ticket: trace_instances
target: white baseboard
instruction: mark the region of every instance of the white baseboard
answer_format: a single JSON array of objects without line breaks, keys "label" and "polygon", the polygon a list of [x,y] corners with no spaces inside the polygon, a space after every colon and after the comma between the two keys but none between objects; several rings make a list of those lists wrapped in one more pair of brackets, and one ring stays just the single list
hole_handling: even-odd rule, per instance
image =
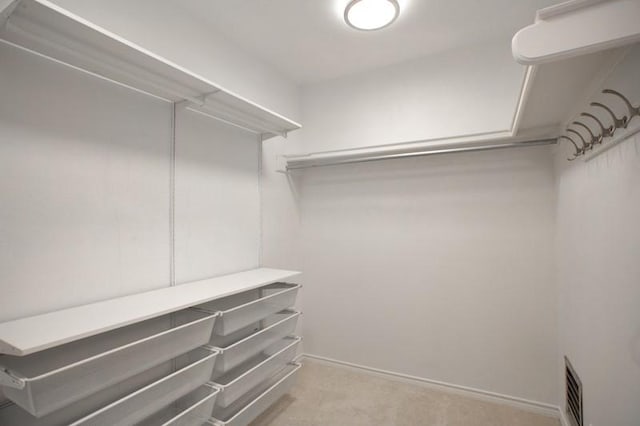
[{"label": "white baseboard", "polygon": [[323,363],[379,376],[398,381],[431,388],[472,398],[506,405],[521,409],[530,412],[560,419],[562,426],[570,426],[563,414],[558,406],[553,405],[488,391],[428,379],[370,367],[305,353],[300,356],[300,358],[314,360]]},{"label": "white baseboard", "polygon": [[566,418],[566,413],[561,409],[559,407],[559,411],[561,426],[572,426],[567,417]]}]

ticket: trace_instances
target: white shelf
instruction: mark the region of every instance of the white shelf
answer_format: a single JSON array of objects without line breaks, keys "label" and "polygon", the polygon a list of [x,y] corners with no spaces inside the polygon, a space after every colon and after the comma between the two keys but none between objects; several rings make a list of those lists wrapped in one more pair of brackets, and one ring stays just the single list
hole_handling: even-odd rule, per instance
[{"label": "white shelf", "polygon": [[257,288],[273,283],[288,280],[300,274],[299,272],[265,268],[253,270],[132,295],[16,320],[0,324],[0,353],[23,356],[131,324],[217,299]]},{"label": "white shelf", "polygon": [[512,40],[513,55],[520,64],[533,65],[557,61],[627,45],[640,41],[640,2],[633,0],[606,1],[598,0],[574,0],[551,6],[538,11],[535,23],[519,31]]},{"label": "white shelf", "polygon": [[185,102],[186,106],[262,135],[263,140],[275,135],[285,135],[289,132],[301,128],[300,124],[233,93],[208,80],[82,18],[46,0],[23,0],[17,2],[0,1],[0,38],[7,42],[55,60],[155,96],[174,102]]}]

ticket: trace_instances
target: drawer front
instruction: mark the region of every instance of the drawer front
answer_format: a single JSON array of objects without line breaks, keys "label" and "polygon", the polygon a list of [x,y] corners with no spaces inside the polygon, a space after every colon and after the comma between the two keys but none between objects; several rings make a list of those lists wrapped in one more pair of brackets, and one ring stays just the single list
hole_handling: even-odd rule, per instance
[{"label": "drawer front", "polygon": [[218,377],[243,363],[283,338],[294,333],[300,313],[295,311],[287,311],[277,314],[278,317],[283,317],[283,319],[273,324],[263,328],[255,333],[237,342],[227,346],[216,348],[221,351],[218,362],[216,363],[214,377]]},{"label": "drawer front", "polygon": [[[53,369],[33,378],[25,378],[25,387],[21,389],[3,387],[3,393],[11,400],[33,415],[40,417],[66,406],[91,394],[99,391],[207,343],[211,334],[216,316],[191,310],[187,310],[175,315],[184,323],[173,326],[169,325],[171,320],[168,316],[132,326],[84,341],[80,341],[34,355],[11,360],[6,367],[18,371],[31,368],[30,363],[48,363],[52,359],[61,359],[65,357],[75,361],[67,365],[52,364]],[[159,321],[167,324],[163,331],[156,332]],[[100,347],[104,352],[91,354],[91,347]],[[155,330],[146,336],[141,330]],[[86,358],[79,357],[78,353],[88,353]],[[137,340],[131,341],[131,336],[136,336]]]},{"label": "drawer front", "polygon": [[244,395],[262,383],[266,381],[276,373],[286,367],[296,356],[298,345],[301,340],[299,337],[288,337],[268,348],[259,355],[262,361],[250,360],[246,368],[242,365],[231,371],[226,375],[215,381],[217,385],[221,387],[222,391],[217,400],[217,405],[221,407],[227,407]]},{"label": "drawer front", "polygon": [[205,384],[199,388],[175,402],[158,413],[140,422],[135,426],[200,426],[208,421],[214,408],[216,399],[220,392],[220,389],[209,384]]},{"label": "drawer front", "polygon": [[294,306],[300,286],[291,284],[280,284],[266,287],[260,290],[262,296],[256,300],[231,309],[222,311],[222,315],[216,323],[214,329],[214,333],[223,336],[225,336],[237,331],[251,324],[266,318],[271,315]]},{"label": "drawer front", "polygon": [[209,380],[218,352],[207,349],[200,349],[198,354],[193,354],[196,358],[192,363],[183,368],[79,420],[71,424],[71,426],[130,426],[161,410],[165,406],[203,385]]},{"label": "drawer front", "polygon": [[285,369],[282,374],[275,378],[273,383],[267,389],[256,395],[249,395],[248,398],[242,398],[230,407],[223,409],[214,409],[213,416],[213,421],[216,426],[246,426],[267,409],[290,390],[295,383],[296,374],[301,366],[300,364],[292,364]]}]

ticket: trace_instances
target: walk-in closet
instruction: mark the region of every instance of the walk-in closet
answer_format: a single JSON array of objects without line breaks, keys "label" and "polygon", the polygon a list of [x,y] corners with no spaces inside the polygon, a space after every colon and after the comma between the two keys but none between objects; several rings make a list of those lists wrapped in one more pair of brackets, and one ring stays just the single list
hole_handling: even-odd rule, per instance
[{"label": "walk-in closet", "polygon": [[640,0],[0,0],[0,426],[640,426]]}]

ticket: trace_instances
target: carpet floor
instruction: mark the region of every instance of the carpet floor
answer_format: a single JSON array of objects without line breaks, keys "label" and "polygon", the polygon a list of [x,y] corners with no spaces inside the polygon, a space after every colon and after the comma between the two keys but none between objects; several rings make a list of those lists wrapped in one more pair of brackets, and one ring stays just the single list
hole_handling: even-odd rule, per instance
[{"label": "carpet floor", "polygon": [[401,382],[343,368],[331,366],[313,360],[306,360],[298,375],[297,383],[291,391],[253,422],[250,426],[367,426],[374,425],[397,426],[560,426],[559,420],[508,406]]}]

